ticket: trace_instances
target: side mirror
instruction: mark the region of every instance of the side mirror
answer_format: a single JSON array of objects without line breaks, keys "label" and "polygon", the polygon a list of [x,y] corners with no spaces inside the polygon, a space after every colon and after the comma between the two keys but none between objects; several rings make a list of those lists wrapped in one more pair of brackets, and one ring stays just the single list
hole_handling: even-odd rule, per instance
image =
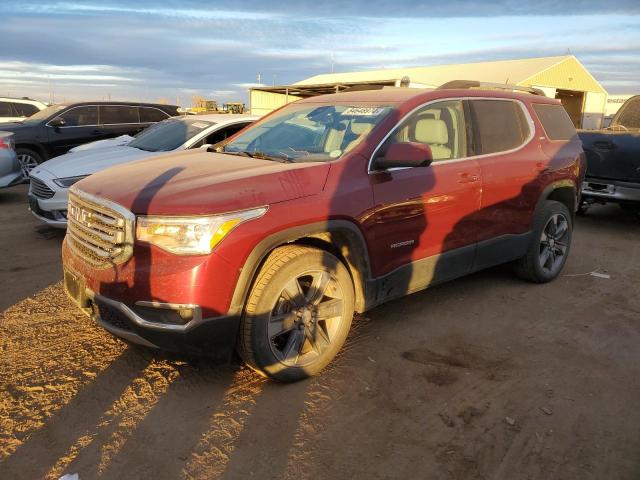
[{"label": "side mirror", "polygon": [[395,143],[390,146],[384,156],[376,161],[376,167],[380,169],[386,169],[408,167],[424,167],[428,166],[432,163],[433,159],[431,148],[427,144],[412,142],[406,143]]},{"label": "side mirror", "polygon": [[55,128],[63,127],[67,124],[66,123],[65,119],[59,116],[58,116],[49,121],[48,125]]},{"label": "side mirror", "polygon": [[211,144],[204,144],[200,146],[199,149],[207,151],[214,145]]}]

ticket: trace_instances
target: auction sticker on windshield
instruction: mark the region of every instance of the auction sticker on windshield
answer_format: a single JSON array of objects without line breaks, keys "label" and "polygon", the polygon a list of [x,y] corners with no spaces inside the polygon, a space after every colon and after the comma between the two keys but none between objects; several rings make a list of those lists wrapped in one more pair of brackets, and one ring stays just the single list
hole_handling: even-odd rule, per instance
[{"label": "auction sticker on windshield", "polygon": [[362,116],[376,116],[380,114],[385,110],[384,107],[348,107],[341,115]]}]

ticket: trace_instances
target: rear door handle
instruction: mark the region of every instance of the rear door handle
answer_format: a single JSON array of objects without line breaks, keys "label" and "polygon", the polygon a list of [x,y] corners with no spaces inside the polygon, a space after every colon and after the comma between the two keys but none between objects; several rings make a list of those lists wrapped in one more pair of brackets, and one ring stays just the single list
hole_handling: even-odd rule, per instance
[{"label": "rear door handle", "polygon": [[478,175],[467,173],[469,172],[464,172],[459,175],[459,179],[458,182],[461,183],[471,183],[476,182],[480,179]]},{"label": "rear door handle", "polygon": [[603,150],[611,150],[616,148],[616,145],[612,142],[608,140],[599,140],[593,142],[593,146],[596,148]]}]

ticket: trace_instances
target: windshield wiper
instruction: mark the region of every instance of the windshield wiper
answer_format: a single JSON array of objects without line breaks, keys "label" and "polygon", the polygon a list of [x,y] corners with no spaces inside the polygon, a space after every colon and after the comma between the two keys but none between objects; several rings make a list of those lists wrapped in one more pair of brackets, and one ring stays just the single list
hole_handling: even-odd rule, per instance
[{"label": "windshield wiper", "polygon": [[291,163],[294,161],[289,158],[268,155],[263,152],[257,151],[223,151],[222,153],[232,154],[243,156],[247,156],[247,157],[279,162],[284,163]]}]

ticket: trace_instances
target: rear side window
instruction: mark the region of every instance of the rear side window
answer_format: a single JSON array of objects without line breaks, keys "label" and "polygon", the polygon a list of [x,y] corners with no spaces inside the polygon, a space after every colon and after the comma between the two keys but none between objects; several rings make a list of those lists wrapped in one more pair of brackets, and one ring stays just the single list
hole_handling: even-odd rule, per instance
[{"label": "rear side window", "polygon": [[636,98],[636,99],[632,101],[628,101],[626,105],[623,105],[621,113],[616,121],[616,125],[620,125],[629,129],[640,129],[640,98]]},{"label": "rear side window", "polygon": [[28,117],[39,111],[39,109],[33,105],[29,104],[19,103],[13,103],[12,105],[14,109],[18,116],[24,117]]},{"label": "rear side window", "polygon": [[161,121],[167,119],[169,116],[164,112],[156,108],[146,107],[139,107],[140,117],[140,123],[153,123]]},{"label": "rear side window", "polygon": [[139,123],[138,108],[134,106],[113,106],[105,105],[100,107],[100,123],[104,125],[115,124],[126,124]]},{"label": "rear side window", "polygon": [[533,107],[542,125],[547,136],[551,140],[569,140],[575,136],[577,132],[571,119],[562,105],[538,104],[534,104]]},{"label": "rear side window", "polygon": [[98,107],[94,106],[82,106],[78,107],[74,107],[59,115],[66,121],[66,127],[83,126],[90,126],[98,124]]},{"label": "rear side window", "polygon": [[528,123],[523,111],[518,103],[508,100],[470,100],[473,115],[476,135],[474,149],[476,154],[489,154],[507,151],[521,146],[529,136],[530,132]]}]

